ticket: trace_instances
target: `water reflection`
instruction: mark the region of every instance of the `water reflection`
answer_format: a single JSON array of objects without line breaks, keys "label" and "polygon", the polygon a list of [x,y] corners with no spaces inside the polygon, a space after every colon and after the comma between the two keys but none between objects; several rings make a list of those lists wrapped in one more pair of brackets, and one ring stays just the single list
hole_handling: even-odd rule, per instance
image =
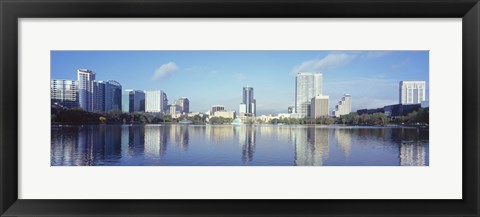
[{"label": "water reflection", "polygon": [[260,165],[323,166],[339,166],[343,165],[356,166],[422,166],[429,165],[428,130],[419,130],[415,128],[389,128],[343,127],[289,126],[274,126],[270,125],[250,126],[231,126],[157,125],[85,125],[81,126],[52,126],[51,165],[78,165],[83,166],[106,165],[150,165],[154,166],[167,165],[208,165],[212,166],[221,165]]},{"label": "water reflection", "polygon": [[413,142],[402,142],[400,148],[400,165],[403,166],[421,166],[426,165],[426,151],[425,146],[422,145],[418,143],[420,142],[415,142],[411,141]]},{"label": "water reflection", "polygon": [[235,129],[239,129],[238,132],[238,139],[240,146],[241,144],[242,152],[242,163],[247,164],[253,160],[254,155],[255,151],[256,139],[256,131],[254,127],[250,126],[242,126],[238,128]]},{"label": "water reflection", "polygon": [[339,129],[334,131],[336,132],[334,133],[335,137],[336,143],[341,149],[345,157],[349,157],[351,153],[351,149],[352,137],[351,138],[352,133],[350,129]]},{"label": "water reflection", "polygon": [[328,158],[329,146],[329,129],[325,128],[317,128],[319,129],[311,128],[300,128],[295,130],[295,164],[293,165],[300,166],[321,166],[326,158]]}]

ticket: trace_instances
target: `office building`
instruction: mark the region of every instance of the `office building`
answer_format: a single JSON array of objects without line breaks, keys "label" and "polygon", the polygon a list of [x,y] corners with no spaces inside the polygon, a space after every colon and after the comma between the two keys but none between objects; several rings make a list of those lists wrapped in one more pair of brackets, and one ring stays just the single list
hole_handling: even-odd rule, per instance
[{"label": "office building", "polygon": [[213,116],[214,115],[216,111],[223,111],[225,110],[225,106],[221,105],[214,105],[211,107],[210,114],[211,115]]},{"label": "office building", "polygon": [[122,111],[131,113],[132,112],[144,112],[145,110],[145,92],[140,90],[124,90],[122,96]]},{"label": "office building", "polygon": [[392,117],[405,116],[412,112],[418,110],[420,107],[421,109],[421,104],[406,104],[408,105],[400,104],[394,104],[396,105],[392,105],[384,106],[384,114],[389,117]]},{"label": "office building", "polygon": [[116,81],[111,80],[107,81],[94,81],[94,96],[95,100],[94,109],[95,112],[108,112],[112,110],[121,110],[122,100],[122,86]]},{"label": "office building", "polygon": [[108,80],[110,81],[105,82],[105,87],[104,92],[105,96],[104,103],[105,112],[108,112],[112,110],[121,110],[122,102],[122,87],[120,83],[116,81],[112,80]]},{"label": "office building", "polygon": [[305,117],[309,116],[310,112],[310,104],[313,97],[322,95],[322,85],[323,77],[321,73],[303,72],[298,72],[296,76],[296,84],[295,105],[295,109],[299,117]]},{"label": "office building", "polygon": [[399,103],[402,104],[421,104],[422,101],[426,100],[425,95],[426,97],[426,82],[424,81],[400,81],[399,86]]},{"label": "office building", "polygon": [[78,81],[72,80],[52,80],[51,83],[51,103],[62,107],[69,108],[77,108],[79,107],[78,90]]},{"label": "office building", "polygon": [[357,110],[356,114],[361,115],[366,114],[371,115],[375,113],[384,113],[384,108],[382,107],[383,108],[369,109],[363,109]]},{"label": "office building", "polygon": [[216,111],[213,116],[216,117],[221,117],[226,118],[235,119],[235,111],[228,111],[222,110],[220,111]]},{"label": "office building", "polygon": [[181,106],[174,104],[173,104],[169,106],[169,113],[172,117],[176,117],[180,115],[181,113]]},{"label": "office building", "polygon": [[104,112],[105,110],[105,89],[106,83],[103,81],[94,81],[94,87],[93,91],[94,97],[94,106],[93,111],[96,112]]},{"label": "office building", "polygon": [[189,112],[189,101],[187,97],[182,97],[178,99],[177,99],[175,103],[175,104],[179,106],[180,108],[179,112],[181,113],[188,114]]},{"label": "office building", "polygon": [[290,114],[295,113],[295,106],[289,106],[288,109],[288,113]]},{"label": "office building", "polygon": [[245,86],[247,87],[243,87],[243,91],[242,104],[245,104],[246,106],[246,110],[245,114],[252,116],[255,116],[256,114],[256,101],[254,98],[254,91],[253,87]]},{"label": "office building", "polygon": [[329,103],[329,96],[325,96],[321,95],[321,96],[312,97],[310,105],[311,107],[310,117],[313,118],[323,117],[328,116],[329,106],[328,101]]},{"label": "office building", "polygon": [[95,77],[96,73],[90,70],[86,69],[79,69],[77,72],[78,87],[79,107],[86,111],[91,112],[95,111],[94,110],[95,104],[95,99],[96,97],[94,93],[95,84],[94,86]]},{"label": "office building", "polygon": [[239,108],[239,115],[241,116],[245,116],[245,115],[247,111],[247,107],[245,103],[240,103]]},{"label": "office building", "polygon": [[146,112],[157,113],[161,113],[165,112],[168,108],[168,101],[166,93],[160,90],[153,90],[151,91],[145,91],[145,110]]},{"label": "office building", "polygon": [[339,117],[343,115],[347,115],[347,114],[351,113],[351,97],[349,94],[345,94],[338,103],[335,107],[333,114],[335,117]]}]

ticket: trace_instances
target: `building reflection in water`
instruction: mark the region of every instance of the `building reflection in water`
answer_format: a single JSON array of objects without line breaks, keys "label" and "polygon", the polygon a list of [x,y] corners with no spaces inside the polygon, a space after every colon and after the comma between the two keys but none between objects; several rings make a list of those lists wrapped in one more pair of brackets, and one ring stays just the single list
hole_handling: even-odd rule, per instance
[{"label": "building reflection in water", "polygon": [[130,126],[128,132],[128,144],[127,146],[128,150],[128,154],[131,156],[137,156],[142,155],[144,154],[145,144],[145,138],[144,134],[145,128],[142,126]]},{"label": "building reflection in water", "polygon": [[425,166],[426,164],[426,153],[427,153],[425,145],[424,145],[417,141],[407,142],[403,141],[405,142],[401,142],[400,151],[400,166]]},{"label": "building reflection in water", "polygon": [[120,128],[109,126],[91,126],[86,125],[72,128],[59,128],[52,130],[52,157],[51,161],[52,165],[88,165],[92,166],[97,165],[103,165],[107,162],[115,161],[120,158],[121,152],[121,145]]},{"label": "building reflection in water", "polygon": [[256,130],[255,126],[245,125],[237,127],[239,132],[238,135],[239,146],[240,145],[242,150],[242,154],[241,158],[243,163],[247,164],[252,161],[254,156],[256,143]]},{"label": "building reflection in water", "polygon": [[160,157],[164,155],[166,151],[167,147],[167,128],[157,125],[146,125],[145,128],[145,154],[144,152],[145,157]]},{"label": "building reflection in water", "polygon": [[[428,131],[409,128],[357,128],[301,126],[244,125],[234,126],[135,125],[83,125],[79,126],[52,126],[51,133],[51,165],[93,165],[197,165],[266,165],[283,165],[310,166],[333,165],[380,165],[425,166],[429,164]],[[179,154],[187,151],[189,154]]]},{"label": "building reflection in water", "polygon": [[323,161],[328,158],[329,146],[329,134],[330,130],[327,128],[299,128],[295,130],[295,166],[319,166],[323,165]]},{"label": "building reflection in water", "polygon": [[215,144],[220,145],[225,144],[231,141],[234,137],[234,131],[235,127],[229,126],[224,126],[220,125],[218,126],[212,125],[208,125],[207,124],[205,134],[206,132],[206,140]]},{"label": "building reflection in water", "polygon": [[339,146],[343,153],[346,158],[348,158],[351,154],[352,132],[353,134],[352,130],[348,129],[336,129],[334,134],[335,136],[336,144]]},{"label": "building reflection in water", "polygon": [[78,135],[78,129],[71,130],[60,127],[52,127],[51,156],[52,154],[51,161],[51,165],[72,165],[72,161],[73,161],[75,157],[75,153],[77,153]]},{"label": "building reflection in water", "polygon": [[182,150],[187,151],[188,149],[189,142],[189,138],[188,125],[173,125],[169,126],[164,126],[165,128],[168,127],[170,128],[169,136],[170,140],[170,142]]}]

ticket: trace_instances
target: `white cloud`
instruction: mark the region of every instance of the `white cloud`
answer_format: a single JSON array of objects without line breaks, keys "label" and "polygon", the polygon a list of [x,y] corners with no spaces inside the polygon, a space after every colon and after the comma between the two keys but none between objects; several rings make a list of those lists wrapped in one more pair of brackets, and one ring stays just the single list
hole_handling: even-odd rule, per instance
[{"label": "white cloud", "polygon": [[178,70],[178,66],[174,62],[170,62],[160,66],[154,73],[152,77],[153,80],[158,80],[164,78],[177,71]]},{"label": "white cloud", "polygon": [[312,72],[323,72],[327,70],[339,67],[347,64],[353,60],[356,56],[355,54],[339,53],[331,53],[321,59],[308,60],[303,62],[294,69],[294,73],[301,71]]}]

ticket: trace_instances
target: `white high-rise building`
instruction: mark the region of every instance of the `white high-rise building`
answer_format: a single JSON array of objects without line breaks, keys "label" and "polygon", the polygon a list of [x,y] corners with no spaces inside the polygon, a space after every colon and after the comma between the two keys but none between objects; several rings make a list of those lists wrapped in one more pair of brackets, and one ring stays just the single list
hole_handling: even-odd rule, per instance
[{"label": "white high-rise building", "polygon": [[86,69],[78,69],[77,74],[78,78],[79,92],[79,107],[86,111],[93,112],[95,107],[95,97],[96,97],[94,92],[95,86],[94,82],[96,73],[90,70]]},{"label": "white high-rise building", "polygon": [[426,82],[424,81],[400,81],[399,86],[399,103],[402,104],[420,104],[421,102],[426,100],[425,96],[426,94]]},{"label": "white high-rise building", "polygon": [[72,80],[52,80],[51,83],[51,100],[52,104],[56,104],[67,108],[77,108],[79,107],[78,98],[78,81]]},{"label": "white high-rise building", "polygon": [[299,117],[306,117],[310,115],[310,104],[313,97],[322,95],[323,81],[323,77],[321,73],[305,72],[298,72],[296,76],[296,87],[295,110]]},{"label": "white high-rise building", "polygon": [[154,90],[150,91],[145,91],[145,111],[148,112],[157,113],[164,112],[167,107],[168,107],[167,103],[168,103],[166,96],[166,95],[163,91],[159,90]]},{"label": "white high-rise building", "polygon": [[329,105],[328,100],[329,102],[329,96],[325,96],[321,95],[322,96],[317,96],[312,98],[311,101],[311,110],[310,117],[315,118],[321,117],[328,116],[329,110]]},{"label": "white high-rise building", "polygon": [[247,111],[247,107],[245,103],[240,103],[239,108],[239,114],[240,116],[244,116]]},{"label": "white high-rise building", "polygon": [[351,113],[351,97],[349,94],[345,94],[338,103],[335,107],[333,114],[335,117],[339,117],[342,115],[346,115],[350,113]]}]

